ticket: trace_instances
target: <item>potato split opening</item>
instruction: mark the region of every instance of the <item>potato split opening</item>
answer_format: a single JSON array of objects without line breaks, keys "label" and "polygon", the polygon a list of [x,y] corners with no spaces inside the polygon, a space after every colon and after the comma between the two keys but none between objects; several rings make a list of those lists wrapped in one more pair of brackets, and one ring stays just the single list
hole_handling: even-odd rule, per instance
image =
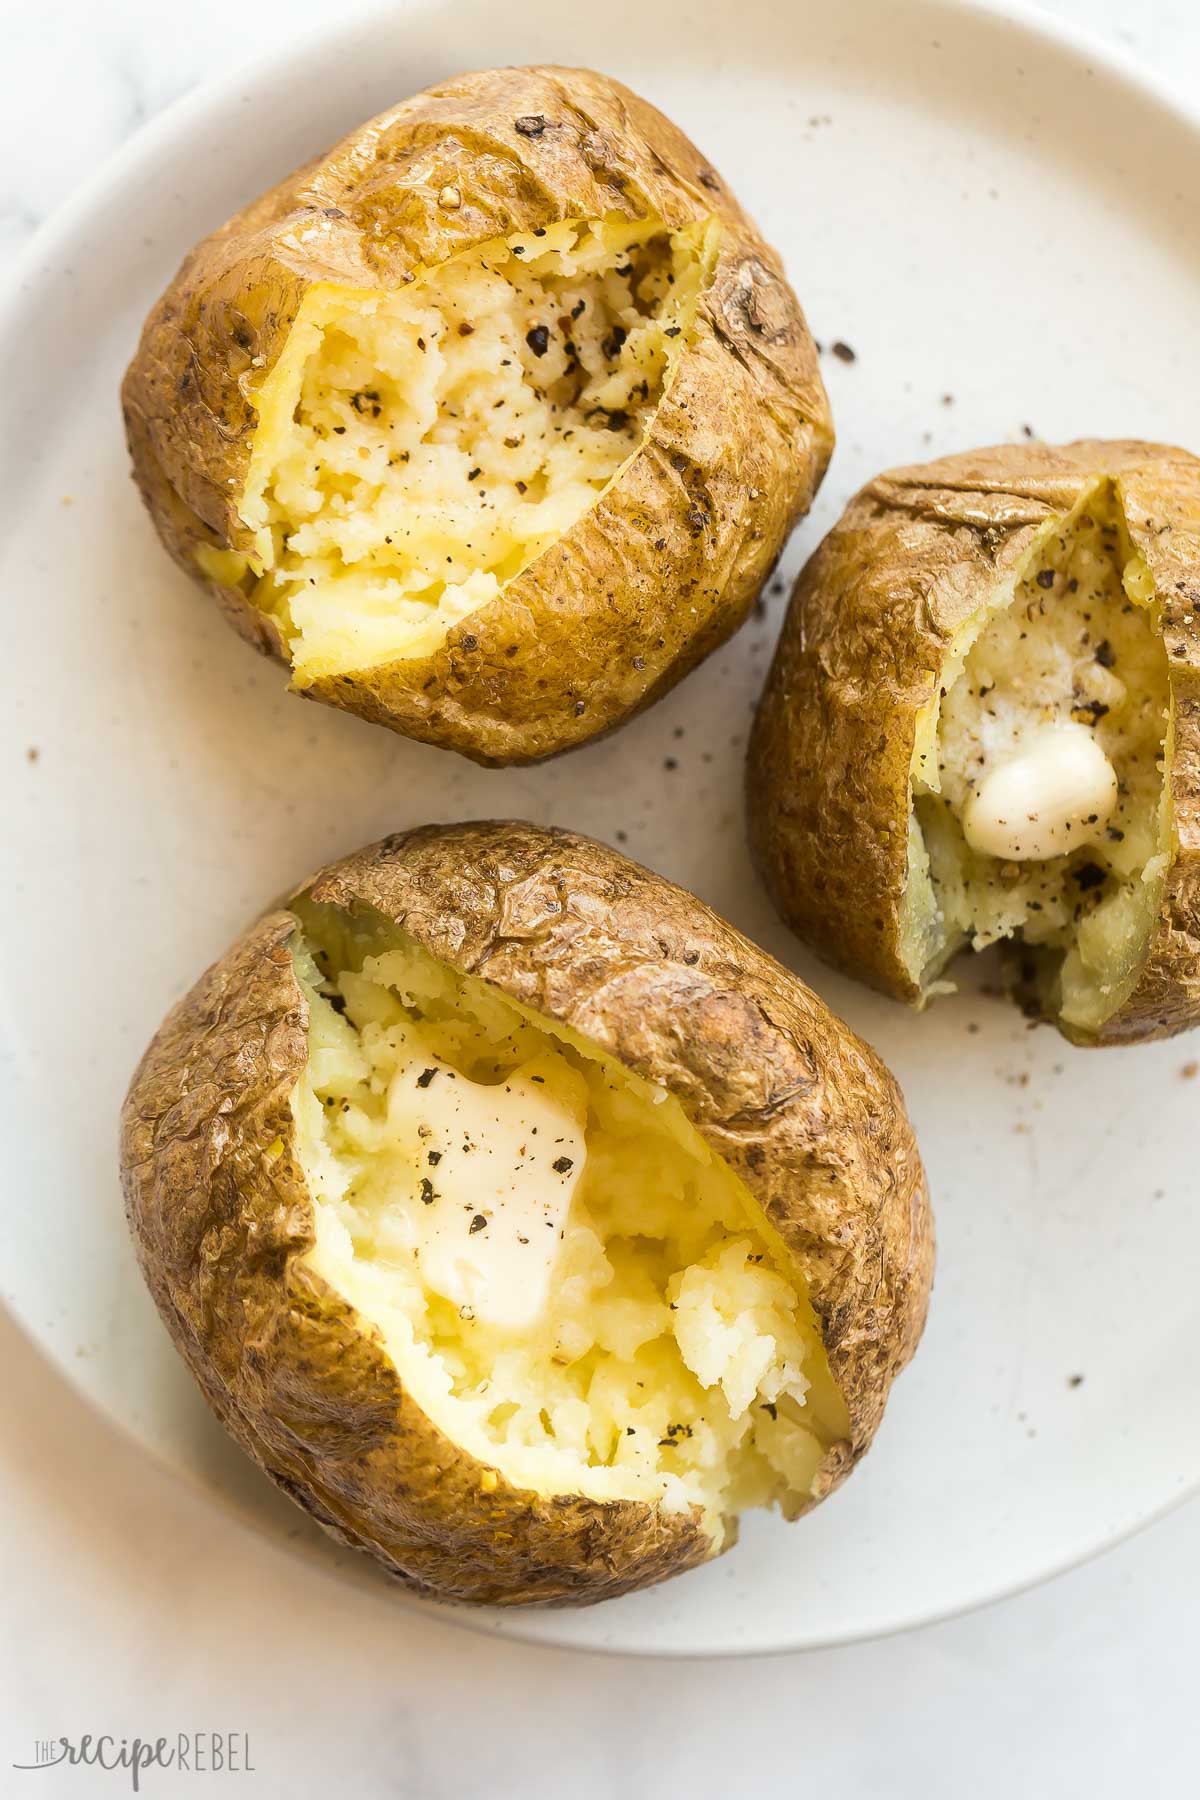
[{"label": "potato split opening", "polygon": [[697,1506],[718,1543],[728,1514],[774,1503],[792,1515],[810,1501],[824,1450],[846,1432],[845,1403],[833,1382],[801,1272],[739,1178],[707,1145],[671,1093],[638,1077],[579,1034],[519,1006],[481,979],[455,973],[384,922],[301,901],[293,957],[310,1005],[309,1062],[293,1096],[299,1150],[317,1221],[310,1266],[375,1326],[407,1392],[448,1438],[514,1485],[545,1493],[646,1501],[675,1514]]},{"label": "potato split opening", "polygon": [[[240,516],[256,535],[251,571],[237,558],[255,604],[278,618],[298,682],[430,654],[455,624],[485,605],[588,510],[638,449],[693,331],[698,300],[711,278],[719,229],[712,220],[674,233],[657,221],[607,220],[567,222],[463,252],[398,290],[370,291],[319,283],[308,291],[279,359],[258,393],[259,418]],[[225,552],[208,572],[226,580],[238,573]]]},{"label": "potato split opening", "polygon": [[964,628],[946,665],[939,693],[920,718],[913,764],[913,799],[903,937],[909,972],[926,988],[960,948],[1016,939],[1025,947],[1025,980],[1043,1008],[1083,1032],[1096,1029],[1130,993],[1146,953],[1168,863],[1169,820],[1163,772],[1170,708],[1167,665],[1149,572],[1131,545],[1116,485],[1106,480],[1089,489],[1071,513],[1049,525],[1010,585]]}]

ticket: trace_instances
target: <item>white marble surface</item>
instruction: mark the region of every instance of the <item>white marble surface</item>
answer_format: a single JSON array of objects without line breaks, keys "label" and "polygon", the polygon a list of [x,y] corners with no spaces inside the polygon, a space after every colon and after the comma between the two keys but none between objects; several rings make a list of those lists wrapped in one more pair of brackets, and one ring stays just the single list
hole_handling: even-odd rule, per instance
[{"label": "white marble surface", "polygon": [[[542,1792],[587,1800],[792,1794],[828,1780],[846,1797],[998,1800],[1017,1784],[1034,1796],[1183,1796],[1196,1792],[1194,1621],[1200,1596],[1200,1510],[1194,1504],[1086,1569],[978,1615],[900,1639],[841,1651],[751,1663],[673,1664],[603,1661],[490,1642],[392,1610],[380,1596],[336,1587],[247,1536],[145,1461],[84,1409],[2,1317],[0,1343],[9,1402],[0,1418],[4,1529],[0,1536],[0,1794],[69,1795],[128,1791],[127,1777],[71,1771],[10,1773],[51,1732],[247,1731],[255,1773],[235,1779],[260,1795],[404,1796],[404,1800],[496,1800]],[[321,20],[319,0],[206,0],[193,16],[155,0],[41,0],[34,9],[3,0],[5,58],[0,65],[0,265],[88,172],[141,122],[203,78]],[[1093,28],[1194,94],[1200,84],[1200,9],[1193,0],[1057,0],[1048,10]],[[206,1779],[149,1775],[144,1792],[194,1792]]]}]

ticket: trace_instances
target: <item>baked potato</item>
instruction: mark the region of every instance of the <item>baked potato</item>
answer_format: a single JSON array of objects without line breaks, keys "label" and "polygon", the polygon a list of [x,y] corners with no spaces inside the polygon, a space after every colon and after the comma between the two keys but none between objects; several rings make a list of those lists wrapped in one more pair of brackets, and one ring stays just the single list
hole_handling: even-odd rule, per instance
[{"label": "baked potato", "polygon": [[1129,1043],[1173,1034],[1200,1020],[1200,460],[1180,449],[1148,443],[1084,441],[1057,448],[1031,443],[986,449],[882,474],[859,493],[800,575],[758,712],[748,758],[748,816],[755,855],[782,916],[823,955],[890,994],[919,1006],[950,987],[943,973],[960,948],[1014,945],[1013,987],[1028,1009],[1082,1045]]},{"label": "baked potato", "polygon": [[600,1601],[697,1565],[732,1543],[739,1510],[769,1504],[797,1516],[837,1487],[872,1440],[893,1378],[914,1352],[926,1311],[933,1250],[925,1178],[898,1090],[873,1054],[798,981],[690,895],[597,842],[520,823],[426,827],[391,838],[329,867],[248,930],[168,1017],[137,1070],[123,1111],[122,1164],[129,1219],[144,1274],[172,1337],[217,1415],[270,1476],[337,1539],[370,1552],[396,1578],[434,1595],[501,1604]]},{"label": "baked potato", "polygon": [[780,263],[707,161],[668,120],[618,83],[584,69],[524,68],[467,74],[401,103],[259,198],[192,251],[150,315],[122,391],[134,475],[164,544],[252,643],[289,665],[294,690],[487,764],[532,762],[613,728],[661,695],[742,623],[796,519],[808,508],[831,454],[833,430],[814,345]]}]

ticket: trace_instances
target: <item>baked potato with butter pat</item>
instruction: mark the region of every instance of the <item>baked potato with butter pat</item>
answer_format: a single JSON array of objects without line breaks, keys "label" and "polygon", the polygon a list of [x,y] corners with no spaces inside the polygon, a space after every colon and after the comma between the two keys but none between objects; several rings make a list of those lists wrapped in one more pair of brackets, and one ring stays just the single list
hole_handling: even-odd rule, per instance
[{"label": "baked potato with butter pat", "polygon": [[818,951],[896,997],[921,1005],[950,986],[943,973],[960,948],[1016,944],[1016,991],[1028,1007],[1080,1044],[1123,1044],[1172,1034],[1200,1021],[1200,460],[1181,450],[1149,443],[1084,441],[1057,448],[1029,443],[988,449],[883,474],[860,492],[800,576],[757,717],[748,759],[748,809],[753,849],[783,917]]},{"label": "baked potato with butter pat", "polygon": [[491,823],[427,828],[391,838],[327,869],[247,932],[169,1016],[136,1072],[123,1113],[122,1158],[129,1217],[143,1271],[171,1335],[217,1414],[268,1474],[339,1540],[370,1552],[394,1576],[434,1595],[501,1604],[597,1601],[679,1573],[729,1546],[742,1508],[773,1505],[794,1517],[829,1494],[869,1445],[894,1377],[913,1353],[925,1316],[933,1251],[924,1176],[898,1091],[875,1057],[800,983],[691,896],[605,847],[563,832]]},{"label": "baked potato with butter pat", "polygon": [[833,431],[814,346],[780,263],[712,168],[673,125],[622,85],[587,70],[522,68],[465,75],[404,101],[265,194],[192,251],[149,317],[122,392],[135,477],[162,539],[177,562],[214,594],[243,635],[290,666],[294,690],[489,764],[533,761],[585,742],[655,700],[741,624],[796,519],[808,508],[831,454]]}]

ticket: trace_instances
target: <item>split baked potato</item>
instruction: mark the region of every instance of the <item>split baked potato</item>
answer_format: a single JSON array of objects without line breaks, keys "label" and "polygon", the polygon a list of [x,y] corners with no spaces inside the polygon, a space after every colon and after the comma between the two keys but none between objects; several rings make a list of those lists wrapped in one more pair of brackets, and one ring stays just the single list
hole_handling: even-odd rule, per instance
[{"label": "split baked potato", "polygon": [[828,1495],[864,1452],[924,1324],[933,1241],[923,1171],[897,1088],[871,1052],[799,982],[690,895],[596,842],[521,824],[485,823],[412,830],[332,865],[247,931],[168,1017],[136,1072],[123,1114],[122,1163],[129,1218],[142,1269],[171,1335],[219,1418],[271,1477],[339,1540],[370,1552],[396,1578],[435,1595],[488,1603],[591,1602],[699,1565],[732,1542],[741,1508],[775,1504],[794,1517]]},{"label": "split baked potato", "polygon": [[834,441],[814,345],[780,263],[707,161],[668,120],[618,83],[586,70],[524,68],[468,74],[404,101],[262,196],[193,250],[150,315],[122,392],[135,478],[165,546],[253,644],[290,665],[294,690],[487,764],[531,762],[587,741],[658,698],[742,623],[795,521],[810,506]]},{"label": "split baked potato", "polygon": [[1031,443],[987,449],[884,473],[860,492],[800,575],[757,717],[748,756],[748,817],[755,855],[782,916],[823,955],[896,997],[920,1005],[948,987],[943,971],[964,945],[1018,944],[1014,984],[1025,1005],[1081,1044],[1123,1044],[1172,1034],[1200,1022],[1200,460],[1179,449],[1147,443],[1084,441],[1057,448]]}]

